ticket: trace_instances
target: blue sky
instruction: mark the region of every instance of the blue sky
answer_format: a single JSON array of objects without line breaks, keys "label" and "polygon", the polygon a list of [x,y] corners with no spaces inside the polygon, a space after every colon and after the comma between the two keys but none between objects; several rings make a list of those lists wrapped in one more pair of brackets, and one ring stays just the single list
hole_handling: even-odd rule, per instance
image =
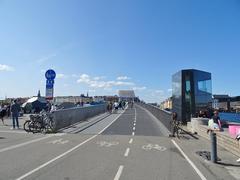
[{"label": "blue sky", "polygon": [[227,93],[231,95],[240,95],[239,73],[240,61],[240,0],[203,0],[199,1],[191,0],[123,0],[119,1],[113,0],[43,0],[39,1],[33,0],[0,0],[0,84],[0,98],[9,97],[31,96],[36,94],[39,88],[45,94],[45,81],[44,74],[47,69],[54,68],[58,75],[55,85],[55,95],[78,95],[89,91],[90,95],[114,95],[118,89],[134,89],[137,95],[149,102],[159,102],[171,95],[171,75],[180,69],[193,68],[211,72],[213,77],[213,93]]}]

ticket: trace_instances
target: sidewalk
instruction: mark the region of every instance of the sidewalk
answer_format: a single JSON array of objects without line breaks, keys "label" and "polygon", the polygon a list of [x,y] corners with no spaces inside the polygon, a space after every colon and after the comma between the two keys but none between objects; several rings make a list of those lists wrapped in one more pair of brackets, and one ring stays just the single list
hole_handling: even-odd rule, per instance
[{"label": "sidewalk", "polygon": [[215,164],[210,161],[206,160],[195,153],[198,151],[206,151],[210,152],[211,150],[211,146],[210,141],[198,135],[194,135],[199,139],[195,139],[189,135],[184,134],[180,136],[180,139],[175,139],[175,140],[181,147],[184,151],[197,166],[203,172],[207,179],[208,175],[209,174],[213,175],[218,179],[229,179],[227,180],[233,179],[240,180],[240,164],[235,161],[240,158],[229,152],[223,148],[219,146],[217,147],[218,149],[218,157],[222,160]]},{"label": "sidewalk", "polygon": [[[10,130],[12,127],[12,121],[11,117],[7,118],[4,118],[4,121],[5,125],[3,125],[1,119],[0,122],[0,131],[3,130]],[[20,130],[23,130],[23,125],[26,120],[29,120],[29,116],[28,114],[24,114],[23,117],[19,117],[19,122]]]}]

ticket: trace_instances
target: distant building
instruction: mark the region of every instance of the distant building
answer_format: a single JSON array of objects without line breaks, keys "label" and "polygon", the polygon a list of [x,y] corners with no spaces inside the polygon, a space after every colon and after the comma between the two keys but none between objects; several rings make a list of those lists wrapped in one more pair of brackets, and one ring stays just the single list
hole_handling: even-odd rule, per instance
[{"label": "distant building", "polygon": [[212,105],[213,109],[216,109],[220,111],[235,112],[239,112],[240,110],[240,96],[231,97],[228,95],[213,95],[213,103]]},{"label": "distant building", "polygon": [[132,101],[136,98],[135,93],[133,90],[119,90],[118,95],[119,93],[119,99],[122,100],[128,101]]},{"label": "distant building", "polygon": [[160,104],[160,108],[166,110],[172,110],[172,97],[171,97],[167,99]]},{"label": "distant building", "polygon": [[177,113],[180,120],[181,120],[185,123],[189,121],[190,121],[191,117],[196,115],[200,110],[207,110],[212,108],[212,88],[211,73],[206,72],[193,69],[188,69],[186,70],[182,70],[178,72],[172,76],[173,96],[172,95],[173,101],[173,112]]},{"label": "distant building", "polygon": [[68,103],[72,103],[76,104],[79,103],[83,103],[85,104],[93,102],[93,98],[91,97],[84,96],[83,94],[79,96],[58,96],[54,97],[54,101],[53,99],[54,104],[55,104],[59,105],[57,104]]},{"label": "distant building", "polygon": [[223,111],[228,111],[230,108],[230,96],[228,95],[213,95],[213,101],[212,105],[213,109],[215,109]]},{"label": "distant building", "polygon": [[94,96],[93,99],[94,102],[104,102],[105,101],[104,97],[100,96]]}]

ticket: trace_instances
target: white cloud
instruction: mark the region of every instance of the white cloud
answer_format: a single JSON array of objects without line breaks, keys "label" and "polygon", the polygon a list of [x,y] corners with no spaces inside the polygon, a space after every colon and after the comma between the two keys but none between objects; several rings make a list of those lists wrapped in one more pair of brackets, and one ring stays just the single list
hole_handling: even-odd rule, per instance
[{"label": "white cloud", "polygon": [[60,73],[59,72],[56,76],[57,79],[63,79],[69,77],[67,75]]},{"label": "white cloud", "polygon": [[133,90],[138,91],[142,91],[147,89],[148,88],[144,86],[142,87],[133,87]]},{"label": "white cloud", "polygon": [[104,78],[102,77],[96,77],[92,78],[88,75],[86,74],[82,74],[78,80],[77,79],[77,83],[84,83],[88,85],[93,88],[102,88],[107,89],[111,88],[115,86],[131,86],[136,85],[132,82],[116,81],[107,81],[101,80]]},{"label": "white cloud", "polygon": [[7,72],[11,71],[14,71],[14,68],[10,66],[2,64],[0,64],[0,71],[9,71]]},{"label": "white cloud", "polygon": [[42,57],[36,61],[39,62],[37,63],[41,63],[40,64],[50,60],[58,55],[55,53],[53,53],[46,56]]},{"label": "white cloud", "polygon": [[79,83],[89,83],[90,81],[90,76],[86,74],[82,74],[78,80],[76,81]]},{"label": "white cloud", "polygon": [[171,93],[172,93],[172,89],[168,89],[168,92]]},{"label": "white cloud", "polygon": [[105,78],[105,76],[99,76],[92,78],[97,81],[98,81]]},{"label": "white cloud", "polygon": [[127,80],[132,79],[126,76],[121,76],[116,78],[118,79],[116,80]]}]

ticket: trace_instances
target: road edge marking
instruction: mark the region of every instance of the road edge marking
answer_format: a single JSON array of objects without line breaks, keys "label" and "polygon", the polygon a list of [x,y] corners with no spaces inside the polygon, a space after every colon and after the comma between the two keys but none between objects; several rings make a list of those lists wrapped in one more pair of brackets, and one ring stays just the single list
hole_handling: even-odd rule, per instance
[{"label": "road edge marking", "polygon": [[124,166],[122,164],[121,167],[120,165],[117,173],[114,179],[115,180],[119,180],[121,176],[122,172],[124,168]]},{"label": "road edge marking", "polygon": [[202,180],[207,180],[207,179],[202,173],[190,159],[183,151],[177,143],[173,140],[171,140],[172,142],[175,146],[177,148],[187,161],[192,167],[201,179]]},{"label": "road edge marking", "polygon": [[132,144],[133,142],[133,138],[131,138],[129,142],[129,144]]}]

